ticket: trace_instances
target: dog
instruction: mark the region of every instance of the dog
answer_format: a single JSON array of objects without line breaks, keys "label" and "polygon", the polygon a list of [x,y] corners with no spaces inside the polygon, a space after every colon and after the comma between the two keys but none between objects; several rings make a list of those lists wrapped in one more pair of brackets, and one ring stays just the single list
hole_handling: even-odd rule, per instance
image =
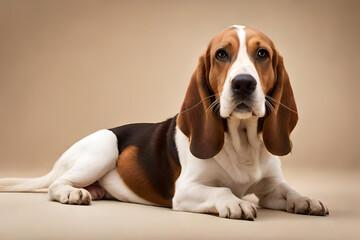
[{"label": "dog", "polygon": [[260,31],[250,27],[235,25],[222,31],[211,40],[205,52],[201,55],[196,69],[191,78],[180,112],[174,117],[159,123],[146,123],[132,124],[98,131],[80,140],[70,147],[58,160],[51,171],[43,177],[28,179],[6,178],[0,180],[0,191],[26,191],[44,188],[48,188],[50,199],[65,204],[78,204],[89,205],[93,200],[112,199],[127,202],[168,207],[178,211],[215,214],[224,218],[252,220],[257,216],[257,207],[252,203],[242,199],[245,195],[253,193],[258,197],[260,207],[296,213],[322,216],[330,214],[327,206],[321,201],[301,195],[288,185],[283,176],[279,156],[287,155],[292,149],[290,134],[297,124],[298,118],[297,109],[289,77],[285,69],[282,57],[272,41]]}]

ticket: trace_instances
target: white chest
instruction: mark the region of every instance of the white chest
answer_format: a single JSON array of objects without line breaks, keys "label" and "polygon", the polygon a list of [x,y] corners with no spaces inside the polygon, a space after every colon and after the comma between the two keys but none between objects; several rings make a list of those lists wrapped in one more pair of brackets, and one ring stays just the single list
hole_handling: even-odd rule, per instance
[{"label": "white chest", "polygon": [[242,120],[233,121],[229,120],[228,123],[229,131],[225,135],[224,147],[220,153],[213,158],[219,166],[220,179],[219,180],[220,185],[230,188],[235,194],[241,196],[245,195],[250,187],[258,182],[262,178],[264,170],[264,165],[266,165],[266,152],[260,136],[257,132],[257,122],[249,120],[248,121]]},{"label": "white chest", "polygon": [[229,188],[236,196],[241,197],[249,193],[249,189],[255,184],[259,182],[264,176],[269,164],[271,156],[266,150],[262,141],[261,135],[257,133],[257,118],[252,118],[245,120],[228,120],[228,130],[225,134],[224,145],[221,151],[211,159],[199,159],[193,156],[189,150],[189,139],[179,131],[177,135],[177,145],[182,169],[181,174],[177,182],[179,184],[194,182],[212,186]]}]

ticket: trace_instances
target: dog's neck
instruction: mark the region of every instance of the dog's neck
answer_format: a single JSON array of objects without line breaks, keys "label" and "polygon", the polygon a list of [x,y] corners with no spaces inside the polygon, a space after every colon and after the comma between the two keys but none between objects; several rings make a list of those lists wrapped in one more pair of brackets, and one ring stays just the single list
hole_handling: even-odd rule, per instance
[{"label": "dog's neck", "polygon": [[[225,133],[224,145],[220,153],[214,157],[217,162],[228,174],[228,176],[232,176],[232,181],[237,184],[245,184],[245,185],[258,180],[261,176],[261,171],[259,162],[262,154],[263,144],[261,133],[257,132],[258,117],[251,117],[247,119],[241,119],[233,118],[227,119],[227,123],[228,129]],[[239,191],[238,194],[243,195],[246,191]]]},{"label": "dog's neck", "polygon": [[258,117],[253,116],[246,119],[230,118],[227,120],[228,130],[225,139],[226,144],[231,144],[237,152],[242,151],[246,151],[251,150],[248,148],[259,149],[259,144],[263,144],[262,138],[262,134],[258,132]]}]

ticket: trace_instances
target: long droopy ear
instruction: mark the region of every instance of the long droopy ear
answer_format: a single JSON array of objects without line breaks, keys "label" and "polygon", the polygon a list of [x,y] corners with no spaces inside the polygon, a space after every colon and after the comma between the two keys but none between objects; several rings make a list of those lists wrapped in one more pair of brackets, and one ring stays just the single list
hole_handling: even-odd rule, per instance
[{"label": "long droopy ear", "polygon": [[189,85],[179,114],[177,120],[177,124],[182,132],[190,139],[190,152],[196,157],[202,159],[207,159],[212,157],[219,153],[223,146],[224,142],[224,129],[222,119],[213,112],[210,108],[211,103],[216,98],[211,96],[214,94],[209,84],[209,77],[210,63],[208,54],[205,52],[200,58],[197,68],[193,74]]},{"label": "long droopy ear", "polygon": [[278,55],[277,62],[276,73],[277,79],[274,87],[270,93],[270,97],[274,100],[269,100],[274,106],[274,110],[265,119],[263,125],[263,137],[264,143],[268,151],[274,155],[281,156],[286,155],[292,150],[292,144],[290,138],[290,134],[295,127],[298,119],[297,109],[292,89],[289,78],[284,66],[283,59],[280,55]]}]

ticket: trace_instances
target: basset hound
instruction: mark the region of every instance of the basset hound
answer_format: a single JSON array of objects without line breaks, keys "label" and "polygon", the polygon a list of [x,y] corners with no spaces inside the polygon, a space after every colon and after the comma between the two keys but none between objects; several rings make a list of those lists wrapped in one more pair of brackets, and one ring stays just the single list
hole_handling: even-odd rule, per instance
[{"label": "basset hound", "polygon": [[84,138],[73,145],[62,155],[48,174],[40,178],[28,179],[17,179],[9,178],[0,180],[0,191],[21,191],[47,188],[51,199],[66,204],[90,204],[92,200],[105,199],[115,199],[126,202],[163,206],[179,211],[216,214],[225,218],[253,220],[257,214],[257,207],[252,203],[242,199],[245,195],[253,193],[259,198],[258,205],[264,208],[282,210],[293,213],[317,215],[327,215],[329,211],[325,204],[316,199],[303,196],[290,187],[284,178],[280,165],[279,157],[288,154],[293,146],[289,137],[298,120],[297,109],[291,85],[281,56],[271,40],[261,32],[253,28],[235,25],[223,30],[211,40],[205,52],[200,56],[198,64],[189,85],[180,112],[175,116],[163,122],[132,124],[98,131]]}]

